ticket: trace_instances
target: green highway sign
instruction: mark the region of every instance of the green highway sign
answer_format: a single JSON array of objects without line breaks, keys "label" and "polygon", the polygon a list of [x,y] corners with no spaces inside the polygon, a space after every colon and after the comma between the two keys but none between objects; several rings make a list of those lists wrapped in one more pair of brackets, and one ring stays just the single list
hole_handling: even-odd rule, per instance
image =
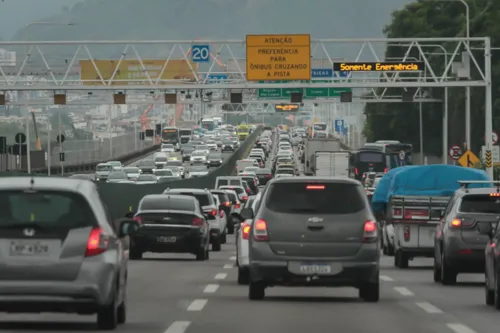
[{"label": "green highway sign", "polygon": [[[262,88],[258,90],[258,97],[264,99],[277,99],[290,98],[291,92],[303,92],[303,98],[306,99],[324,98],[333,97],[339,97],[342,92],[349,92],[352,90],[349,88],[284,88],[286,89],[278,88]],[[259,83],[274,83],[278,84],[283,83],[290,83],[290,81],[259,81]],[[320,83],[328,83],[333,81],[325,80],[316,80],[313,82]],[[302,83],[308,83],[311,81],[299,81]]]}]

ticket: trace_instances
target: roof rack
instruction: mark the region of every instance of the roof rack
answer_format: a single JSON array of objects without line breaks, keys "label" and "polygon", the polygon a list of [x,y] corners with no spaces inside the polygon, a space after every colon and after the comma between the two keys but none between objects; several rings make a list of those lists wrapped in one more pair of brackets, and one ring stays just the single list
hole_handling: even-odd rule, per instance
[{"label": "roof rack", "polygon": [[474,184],[490,184],[494,187],[496,187],[497,193],[500,193],[500,181],[479,181],[471,180],[469,181],[457,181],[457,182],[460,186],[460,188],[463,188],[467,193],[468,191],[469,185]]}]

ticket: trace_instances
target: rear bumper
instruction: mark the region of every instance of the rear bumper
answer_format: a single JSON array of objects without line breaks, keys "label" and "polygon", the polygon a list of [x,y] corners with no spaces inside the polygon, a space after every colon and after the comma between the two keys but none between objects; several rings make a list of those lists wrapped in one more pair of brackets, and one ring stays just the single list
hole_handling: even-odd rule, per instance
[{"label": "rear bumper", "polygon": [[445,246],[445,252],[446,264],[452,267],[455,271],[463,273],[481,273],[485,271],[485,250],[486,244],[471,244],[465,243],[460,239],[457,240],[450,238]]},{"label": "rear bumper", "polygon": [[430,248],[423,248],[403,247],[396,249],[409,256],[416,257],[434,257],[434,247]]},{"label": "rear bumper", "polygon": [[199,251],[200,247],[203,247],[204,241],[204,236],[200,234],[198,235],[180,236],[176,236],[177,238],[176,242],[170,243],[161,243],[157,242],[156,237],[158,236],[135,236],[132,238],[130,251],[146,252],[163,253],[188,253],[195,254]]},{"label": "rear bumper", "polygon": [[313,287],[330,286],[336,286],[340,287],[345,286],[358,287],[370,282],[374,283],[378,282],[379,274],[379,262],[342,262],[342,271],[334,275],[300,275],[294,274],[289,271],[287,261],[251,261],[249,266],[251,281],[259,281],[264,283],[269,286],[309,286]]}]

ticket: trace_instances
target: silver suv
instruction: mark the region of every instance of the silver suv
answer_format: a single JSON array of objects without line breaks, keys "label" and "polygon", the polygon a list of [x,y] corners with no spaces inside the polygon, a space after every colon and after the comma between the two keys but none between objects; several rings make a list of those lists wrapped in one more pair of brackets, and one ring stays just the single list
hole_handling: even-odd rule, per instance
[{"label": "silver suv", "polygon": [[97,313],[97,322],[100,329],[115,329],[117,325],[126,322],[126,307],[127,257],[124,253],[128,246],[128,230],[135,222],[131,220],[123,220],[116,230],[112,221],[101,201],[95,183],[86,180],[40,177],[3,178],[0,184],[0,312],[36,313],[53,312],[88,314]]},{"label": "silver suv", "polygon": [[351,286],[359,289],[359,296],[367,302],[377,302],[379,298],[379,267],[378,228],[368,203],[364,190],[358,181],[346,178],[293,177],[276,179],[269,182],[263,194],[262,199],[254,214],[252,209],[243,209],[241,213],[242,220],[253,219],[252,226],[249,237],[250,278],[249,289],[249,300],[259,300],[264,298],[266,287],[279,285],[288,286],[323,286],[336,287]]}]

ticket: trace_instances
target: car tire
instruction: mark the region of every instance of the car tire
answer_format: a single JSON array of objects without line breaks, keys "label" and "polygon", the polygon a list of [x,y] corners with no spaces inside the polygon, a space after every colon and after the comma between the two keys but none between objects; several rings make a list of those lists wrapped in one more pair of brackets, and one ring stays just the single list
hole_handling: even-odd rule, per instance
[{"label": "car tire", "polygon": [[209,260],[210,256],[209,255],[209,250],[207,247],[205,250],[205,260]]},{"label": "car tire", "polygon": [[374,283],[368,283],[360,287],[359,292],[359,297],[365,301],[366,302],[378,302],[380,297],[380,287],[378,282]]},{"label": "car tire", "polygon": [[101,307],[97,312],[97,325],[100,330],[113,330],[117,328],[118,322],[118,308],[116,304],[116,292],[113,296],[113,301],[108,305]]},{"label": "car tire", "polygon": [[389,243],[387,245],[387,255],[389,256],[393,256],[395,255],[395,251],[393,246]]},{"label": "car tire", "polygon": [[234,229],[235,229],[232,219],[229,222],[228,226],[227,224],[227,234],[231,234],[230,235],[234,234]]},{"label": "car tire", "polygon": [[485,291],[485,301],[486,305],[494,305],[495,303],[495,290],[490,290],[488,280],[485,273],[485,287],[484,285]]},{"label": "car tire", "polygon": [[249,300],[263,300],[265,297],[265,285],[260,282],[254,282],[250,281],[249,284]]},{"label": "car tire", "polygon": [[126,291],[124,291],[125,295],[123,300],[121,304],[118,306],[117,313],[117,320],[118,324],[124,324],[126,321],[127,316],[126,297]]},{"label": "car tire", "polygon": [[444,285],[455,285],[457,280],[457,274],[453,269],[453,268],[448,265],[447,265],[445,257],[443,252],[441,255],[441,283]]},{"label": "car tire", "polygon": [[433,271],[433,278],[435,283],[441,282],[441,270],[437,265],[437,263],[435,259],[434,258]]},{"label": "car tire", "polygon": [[407,255],[401,251],[399,250],[395,252],[394,259],[394,263],[395,267],[402,269],[404,269],[408,268],[409,259]]},{"label": "car tire", "polygon": [[222,244],[226,244],[227,242],[227,240],[226,231],[225,231],[221,234],[220,239],[220,243]]},{"label": "car tire", "polygon": [[221,250],[221,243],[219,238],[216,238],[212,243],[212,251],[216,252],[220,252]]},{"label": "car tire", "polygon": [[249,283],[250,274],[249,273],[249,269],[245,267],[238,267],[238,273],[237,280],[239,285],[248,285]]},{"label": "car tire", "polygon": [[133,249],[135,248],[130,248],[129,253],[129,259],[132,260],[138,260],[142,259],[142,257],[143,253],[141,251],[137,250]]},{"label": "car tire", "polygon": [[206,259],[206,251],[205,247],[200,247],[197,252],[196,255],[196,260],[199,261],[205,261]]},{"label": "car tire", "polygon": [[494,307],[498,310],[500,310],[500,288],[497,273],[495,273],[495,279],[494,298]]}]

